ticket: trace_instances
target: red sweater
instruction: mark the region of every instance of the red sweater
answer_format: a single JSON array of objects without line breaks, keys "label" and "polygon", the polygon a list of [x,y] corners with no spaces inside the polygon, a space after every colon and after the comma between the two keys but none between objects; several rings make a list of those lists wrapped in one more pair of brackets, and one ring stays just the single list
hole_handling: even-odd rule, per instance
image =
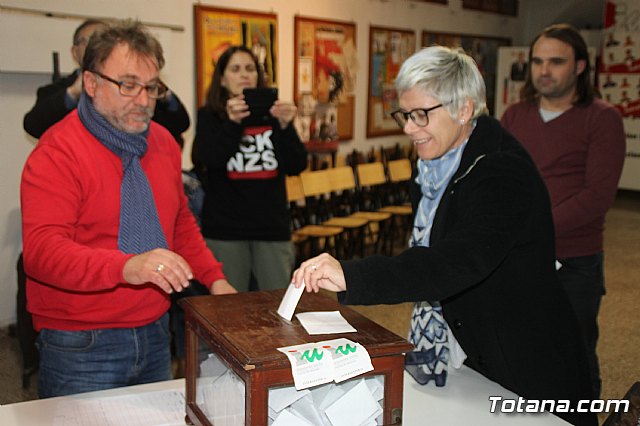
[{"label": "red sweater", "polygon": [[[87,131],[74,110],[44,134],[26,162],[21,183],[24,264],[27,275],[27,308],[33,315],[35,329],[48,328],[66,330],[137,327],[153,322],[167,311],[170,304],[168,295],[154,285],[128,285],[123,280],[123,264],[134,255],[122,253],[117,246],[120,211],[120,185],[123,173],[121,159],[111,152]],[[160,220],[169,248],[184,257],[190,265],[196,279],[208,285],[224,277],[222,267],[207,248],[189,208],[183,190],[179,147],[168,131],[152,121],[148,138],[148,149],[141,162],[152,189]]]},{"label": "red sweater", "polygon": [[538,104],[520,103],[510,106],[503,115],[501,122],[528,150],[541,173],[551,197],[556,236],[556,252],[558,258],[574,257],[594,254],[603,251],[603,235],[605,216],[614,201],[625,156],[625,135],[621,116],[614,107],[596,98],[590,105],[585,107],[575,106],[548,122],[542,122]]}]

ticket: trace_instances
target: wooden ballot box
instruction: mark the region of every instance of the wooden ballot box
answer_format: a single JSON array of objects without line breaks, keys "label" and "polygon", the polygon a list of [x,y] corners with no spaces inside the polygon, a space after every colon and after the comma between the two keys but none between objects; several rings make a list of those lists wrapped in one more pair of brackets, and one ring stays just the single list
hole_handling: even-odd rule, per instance
[{"label": "wooden ballot box", "polygon": [[[386,425],[400,424],[402,415],[404,354],[414,347],[404,339],[347,307],[341,305],[333,298],[321,294],[303,293],[295,313],[314,311],[340,311],[342,315],[357,331],[353,333],[318,335],[309,335],[295,316],[290,323],[276,313],[285,290],[275,290],[219,296],[204,296],[185,298],[179,301],[185,312],[186,332],[186,403],[187,420],[197,425],[235,424],[256,426],[267,425],[269,390],[294,385],[289,359],[276,348],[341,338],[345,338],[364,346],[370,356],[374,370],[353,380],[366,376],[380,376],[384,382],[382,423]],[[213,413],[227,412],[224,421],[214,421]]]}]

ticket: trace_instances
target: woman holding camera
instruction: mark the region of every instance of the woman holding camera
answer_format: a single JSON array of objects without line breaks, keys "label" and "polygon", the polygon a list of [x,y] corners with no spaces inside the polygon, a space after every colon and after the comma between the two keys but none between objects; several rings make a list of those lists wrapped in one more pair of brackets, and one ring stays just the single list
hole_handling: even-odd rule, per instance
[{"label": "woman holding camera", "polygon": [[243,120],[252,115],[243,93],[244,89],[265,87],[263,71],[254,55],[245,46],[232,46],[221,55],[217,62],[204,107],[198,111],[196,133],[192,154],[192,160],[204,184],[205,196],[202,214],[202,231],[208,246],[222,263],[226,276],[238,291],[247,291],[253,274],[260,290],[267,290],[285,287],[290,281],[294,253],[291,241],[290,222],[286,193],[285,176],[298,174],[307,167],[307,153],[294,128],[293,122],[297,109],[294,104],[276,100],[269,110],[270,118],[258,125],[243,124]]}]

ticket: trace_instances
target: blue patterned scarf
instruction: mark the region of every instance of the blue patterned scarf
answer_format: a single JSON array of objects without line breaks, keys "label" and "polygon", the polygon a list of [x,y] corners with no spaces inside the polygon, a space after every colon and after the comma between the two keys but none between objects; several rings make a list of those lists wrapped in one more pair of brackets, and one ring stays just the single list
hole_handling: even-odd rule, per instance
[{"label": "blue patterned scarf", "polygon": [[107,148],[122,160],[123,174],[121,185],[120,208],[120,220],[118,236],[118,248],[124,253],[139,254],[157,248],[164,248],[168,247],[160,222],[152,191],[146,175],[141,166],[140,159],[147,151],[147,142],[148,128],[145,132],[138,134],[127,133],[116,128],[112,125],[97,111],[88,95],[83,92],[80,98],[77,109],[80,120],[90,133]]},{"label": "blue patterned scarf", "polygon": [[[430,303],[424,301],[415,303],[412,315],[408,340],[416,346],[414,350],[405,355],[405,370],[419,383],[424,385],[433,379],[438,387],[445,386],[450,354],[450,343],[448,337],[448,325],[445,319],[439,302]],[[433,160],[425,160],[417,159],[418,175],[415,180],[421,189],[422,196],[417,209],[410,243],[411,247],[418,246],[429,247],[431,228],[436,211],[446,187],[458,168],[467,140],[461,146],[454,148],[441,157]]]}]

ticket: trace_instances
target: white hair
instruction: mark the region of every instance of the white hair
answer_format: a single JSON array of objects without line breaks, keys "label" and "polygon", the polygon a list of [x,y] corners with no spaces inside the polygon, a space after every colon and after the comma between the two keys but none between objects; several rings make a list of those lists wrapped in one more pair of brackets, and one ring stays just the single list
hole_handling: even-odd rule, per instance
[{"label": "white hair", "polygon": [[440,46],[431,46],[422,49],[411,56],[403,63],[395,81],[395,87],[399,96],[415,87],[442,102],[452,118],[457,119],[459,110],[468,98],[473,104],[473,118],[489,113],[486,104],[486,92],[484,80],[474,60],[459,48],[451,48]]}]

